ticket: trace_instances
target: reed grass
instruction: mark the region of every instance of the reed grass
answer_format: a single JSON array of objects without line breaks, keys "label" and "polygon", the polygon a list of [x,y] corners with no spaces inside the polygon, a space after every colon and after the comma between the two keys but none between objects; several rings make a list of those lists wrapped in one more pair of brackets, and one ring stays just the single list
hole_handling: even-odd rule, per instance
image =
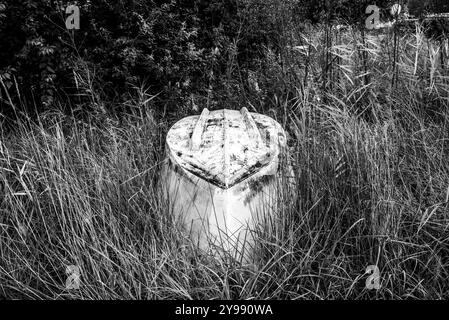
[{"label": "reed grass", "polygon": [[[135,108],[119,118],[102,113],[81,119],[58,110],[41,114],[36,122],[18,114],[14,131],[1,131],[0,151],[0,294],[3,298],[56,299],[377,299],[446,299],[449,291],[449,148],[448,67],[441,64],[441,48],[418,28],[414,33],[381,32],[363,35],[357,30],[315,28],[300,35],[293,34],[279,56],[267,47],[265,63],[270,68],[253,71],[262,91],[269,86],[259,79],[276,79],[270,85],[289,89],[290,95],[277,95],[270,104],[262,103],[256,93],[248,91],[248,101],[240,101],[244,105],[251,103],[253,109],[274,116],[289,133],[289,159],[295,171],[295,183],[281,183],[279,189],[279,208],[269,214],[257,230],[258,268],[249,268],[235,261],[219,260],[200,253],[186,235],[180,232],[158,189],[160,168],[164,161],[164,137],[173,119],[158,119],[150,107],[153,97],[142,90],[126,105]],[[93,75],[85,65],[79,64],[76,82],[90,90],[92,104],[104,105],[95,92]],[[365,285],[368,275],[364,272],[369,265],[378,265],[381,276],[381,290],[368,290]],[[69,265],[80,269],[79,289],[67,289],[66,282],[71,273]],[[232,78],[235,60],[225,76]],[[290,44],[302,46],[295,51]]]}]

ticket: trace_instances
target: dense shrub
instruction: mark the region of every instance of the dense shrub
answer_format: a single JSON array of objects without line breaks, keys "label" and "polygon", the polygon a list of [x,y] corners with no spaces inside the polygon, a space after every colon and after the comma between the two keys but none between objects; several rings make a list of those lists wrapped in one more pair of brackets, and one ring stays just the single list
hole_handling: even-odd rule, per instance
[{"label": "dense shrub", "polygon": [[0,44],[0,75],[5,78],[7,87],[12,86],[14,76],[19,83],[23,95],[36,101],[40,107],[51,106],[57,93],[69,94],[74,93],[80,83],[74,82],[73,71],[77,67],[73,62],[81,59],[87,62],[99,83],[103,95],[107,97],[124,98],[129,91],[129,87],[144,82],[153,93],[162,93],[161,98],[182,96],[203,88],[209,79],[206,70],[210,69],[220,62],[214,49],[237,29],[236,2],[231,0],[210,2],[177,0],[169,1],[156,1],[128,0],[114,2],[99,0],[94,2],[82,0],[76,2],[81,12],[81,29],[69,31],[65,29],[65,9],[69,2],[49,0],[4,0],[1,7]]},{"label": "dense shrub", "polygon": [[[241,89],[254,70],[265,69],[263,61],[268,50],[275,58],[283,55],[283,47],[296,44],[288,42],[293,38],[299,39],[305,24],[309,22],[318,24],[324,21],[364,25],[366,18],[365,10],[368,4],[377,4],[385,14],[394,0],[322,0],[316,1],[280,0],[193,0],[122,0],[113,2],[104,0],[80,0],[75,2],[81,9],[81,29],[68,31],[65,27],[65,8],[73,2],[62,0],[0,0],[0,78],[3,84],[0,88],[0,112],[7,115],[11,110],[9,96],[14,101],[19,99],[15,81],[20,91],[20,106],[28,105],[28,109],[39,111],[60,104],[70,108],[75,103],[88,110],[95,109],[110,110],[128,100],[134,86],[143,87],[166,109],[177,110],[197,104],[209,107],[232,105],[239,95],[247,95]],[[438,37],[445,37],[447,29],[431,27],[440,30]],[[65,103],[57,103],[62,98],[66,99]]]}]

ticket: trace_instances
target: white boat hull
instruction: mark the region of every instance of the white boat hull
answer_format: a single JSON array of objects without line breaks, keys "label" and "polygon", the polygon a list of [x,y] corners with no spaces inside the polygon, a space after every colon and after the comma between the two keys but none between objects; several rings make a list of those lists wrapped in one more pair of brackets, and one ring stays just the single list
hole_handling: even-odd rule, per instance
[{"label": "white boat hull", "polygon": [[164,194],[171,211],[175,214],[177,220],[193,242],[206,252],[221,256],[228,254],[236,260],[248,262],[252,257],[255,235],[255,228],[262,220],[266,213],[274,211],[276,206],[276,174],[279,166],[274,162],[249,178],[227,189],[220,188],[190,173],[169,160],[165,166],[163,176]]},{"label": "white boat hull", "polygon": [[166,156],[162,179],[165,199],[180,224],[192,240],[202,249],[215,255],[231,257],[239,261],[250,262],[254,253],[255,233],[258,223],[276,210],[278,177],[282,176],[279,163],[286,150],[286,139],[285,132],[279,124],[269,117],[249,112],[244,108],[240,112],[233,110],[220,110],[209,112],[206,108],[200,116],[190,116],[179,121],[172,127],[167,135]]}]

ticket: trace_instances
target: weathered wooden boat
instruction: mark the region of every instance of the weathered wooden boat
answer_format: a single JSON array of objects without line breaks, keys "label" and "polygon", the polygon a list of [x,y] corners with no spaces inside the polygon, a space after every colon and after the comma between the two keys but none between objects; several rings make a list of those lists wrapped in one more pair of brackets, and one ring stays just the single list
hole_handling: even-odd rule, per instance
[{"label": "weathered wooden boat", "polygon": [[286,150],[286,135],[280,124],[268,116],[250,112],[244,107],[241,111],[224,109],[211,112],[205,108],[200,116],[189,116],[179,121],[171,127],[167,135],[166,142],[167,161],[163,173],[164,193],[171,208],[190,236],[201,248],[217,254],[229,256],[241,261],[250,259],[254,240],[252,229],[264,215],[270,214],[276,204],[276,178],[279,173],[280,161]]}]

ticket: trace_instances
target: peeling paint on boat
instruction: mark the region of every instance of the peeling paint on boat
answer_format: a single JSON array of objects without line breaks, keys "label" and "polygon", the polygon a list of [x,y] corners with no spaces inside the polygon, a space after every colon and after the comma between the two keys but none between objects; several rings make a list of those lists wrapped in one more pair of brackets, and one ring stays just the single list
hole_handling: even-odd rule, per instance
[{"label": "peeling paint on boat", "polygon": [[168,160],[163,172],[165,189],[165,194],[173,211],[194,241],[203,249],[212,249],[217,245],[236,257],[244,252],[243,247],[252,246],[251,226],[258,220],[258,215],[267,213],[275,203],[275,183],[280,157],[286,150],[286,135],[279,123],[267,116],[255,113],[249,113],[245,108],[240,111],[223,109],[209,112],[206,108],[201,115],[187,117],[174,124],[167,134],[166,147]]}]

